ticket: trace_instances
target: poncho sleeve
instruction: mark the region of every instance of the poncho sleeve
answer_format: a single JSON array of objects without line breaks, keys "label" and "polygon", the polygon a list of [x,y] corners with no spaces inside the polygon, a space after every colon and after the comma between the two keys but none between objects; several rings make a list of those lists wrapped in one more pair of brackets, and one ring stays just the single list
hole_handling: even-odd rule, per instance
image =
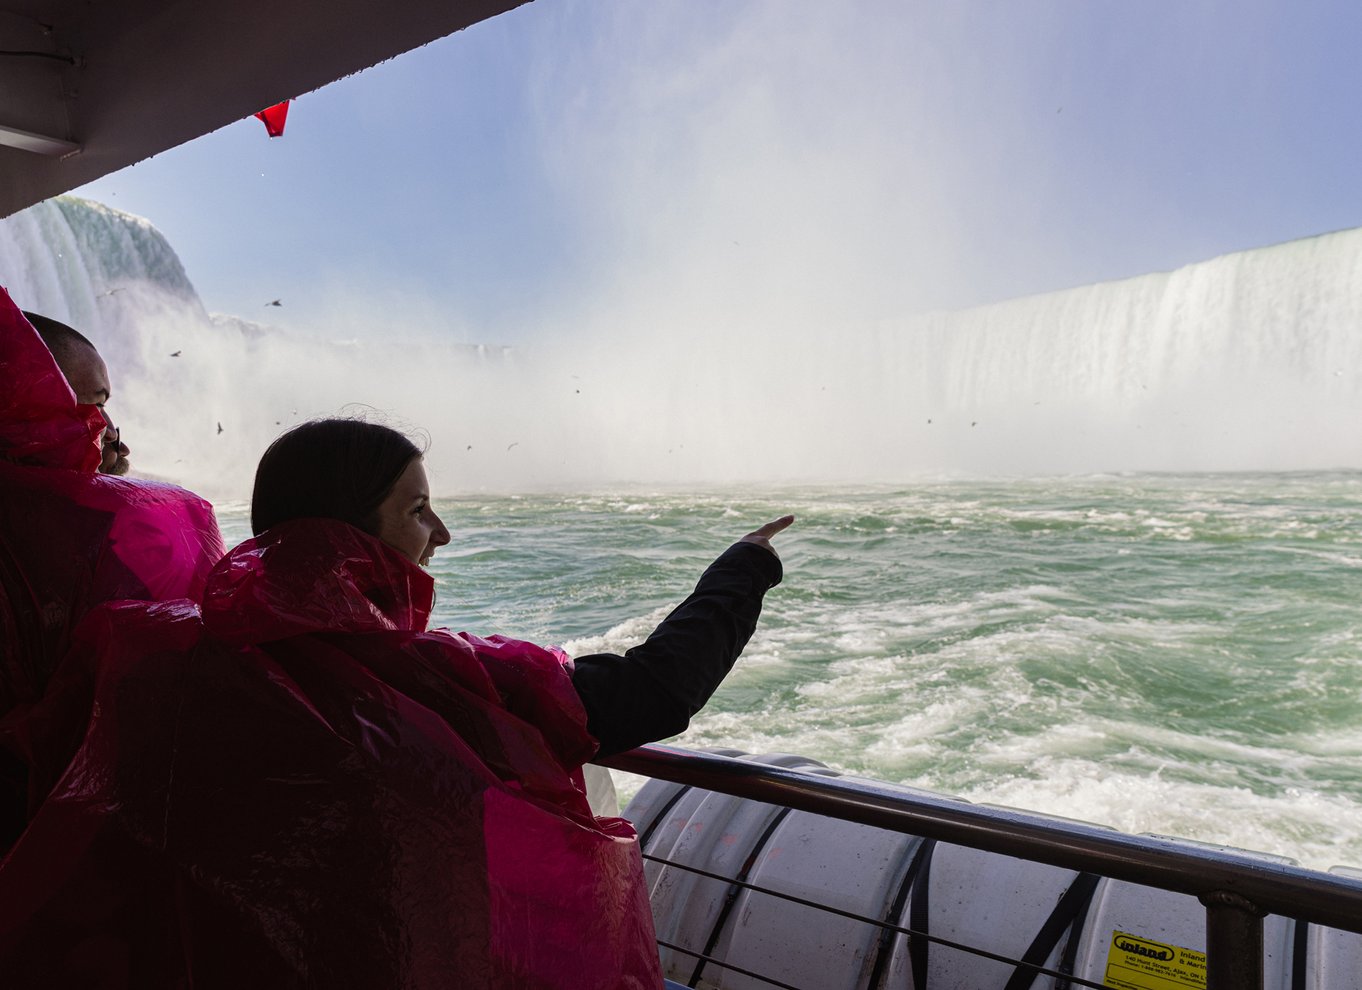
[{"label": "poncho sleeve", "polygon": [[587,712],[589,732],[600,742],[599,755],[606,756],[684,732],[692,716],[705,704],[733,666],[755,630],[765,593],[781,581],[782,567],[777,555],[753,543],[736,543],[703,573],[693,593],[671,612],[646,641],[623,654],[592,654],[574,658],[573,682]]}]

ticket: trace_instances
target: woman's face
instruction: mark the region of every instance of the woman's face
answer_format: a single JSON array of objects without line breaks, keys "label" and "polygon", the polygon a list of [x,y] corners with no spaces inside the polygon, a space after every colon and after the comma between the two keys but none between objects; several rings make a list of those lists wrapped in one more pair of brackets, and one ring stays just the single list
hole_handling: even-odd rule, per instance
[{"label": "woman's face", "polygon": [[399,477],[393,488],[377,509],[377,529],[374,536],[412,561],[423,566],[428,563],[436,548],[450,542],[450,534],[431,507],[426,473],[419,457],[413,459]]}]

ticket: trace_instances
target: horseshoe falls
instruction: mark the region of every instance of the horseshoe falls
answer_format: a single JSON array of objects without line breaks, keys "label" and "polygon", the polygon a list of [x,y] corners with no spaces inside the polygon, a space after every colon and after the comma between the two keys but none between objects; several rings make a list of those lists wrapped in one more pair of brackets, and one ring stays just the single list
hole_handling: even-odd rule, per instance
[{"label": "horseshoe falls", "polygon": [[[948,426],[951,438],[935,448],[955,448],[963,466],[978,471],[1209,470],[1299,469],[1358,465],[1356,430],[1362,405],[1362,230],[1356,229],[1225,256],[1176,270],[1052,293],[959,313],[917,318],[892,335],[905,346],[885,354],[906,384],[928,398],[925,406],[942,412],[931,426]],[[918,437],[928,432],[921,418],[913,426]]]},{"label": "horseshoe falls", "polygon": [[378,320],[359,298],[339,308],[357,314],[316,334],[205,311],[174,251],[149,222],[76,198],[61,197],[0,222],[0,278],[21,306],[71,321],[101,346],[115,379],[114,412],[134,448],[136,468],[218,494],[242,494],[259,452],[283,427],[311,416],[370,410],[431,435],[428,458],[437,482],[450,491],[580,488],[594,485],[895,482],[927,477],[1020,476],[1133,471],[1311,470],[1362,466],[1362,332],[1362,228],[1214,258],[1169,272],[1053,292],[958,312],[914,315],[876,326],[764,326],[738,317],[689,322],[665,299],[647,321],[607,327],[548,324],[517,347],[451,337],[427,322],[385,311]]}]

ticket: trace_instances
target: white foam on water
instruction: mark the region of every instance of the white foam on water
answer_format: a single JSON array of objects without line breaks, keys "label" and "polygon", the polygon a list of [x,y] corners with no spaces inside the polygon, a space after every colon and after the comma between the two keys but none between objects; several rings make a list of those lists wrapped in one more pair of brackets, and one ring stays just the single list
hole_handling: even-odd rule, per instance
[{"label": "white foam on water", "polygon": [[612,627],[603,634],[570,639],[561,644],[564,651],[573,656],[601,653],[622,654],[630,648],[643,642],[667,615],[673,606],[664,606],[643,615],[632,617]]},{"label": "white foam on water", "polygon": [[1274,795],[1259,794],[1247,787],[1187,780],[1169,772],[1133,772],[1072,759],[1053,758],[1036,761],[1027,776],[997,777],[960,795],[971,800],[1045,812],[1111,826],[1130,833],[1155,832],[1290,857],[1311,868],[1362,864],[1362,803],[1353,797],[1296,788]]}]

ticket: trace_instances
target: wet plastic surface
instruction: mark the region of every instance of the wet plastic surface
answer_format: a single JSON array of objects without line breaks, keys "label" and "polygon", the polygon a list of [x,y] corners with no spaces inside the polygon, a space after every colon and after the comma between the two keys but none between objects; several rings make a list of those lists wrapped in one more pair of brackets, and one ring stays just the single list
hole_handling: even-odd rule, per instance
[{"label": "wet plastic surface", "polygon": [[424,631],[432,594],[431,577],[377,541],[339,522],[304,520],[283,525],[233,551],[210,575],[201,617],[190,603],[119,603],[94,610],[75,635],[83,665],[64,667],[44,705],[57,721],[65,700],[92,697],[90,728],[74,760],[0,869],[0,968],[15,985],[163,986],[378,987],[660,987],[661,981],[636,838],[628,822],[591,816],[579,769],[595,748],[561,654],[522,642]]},{"label": "wet plastic surface", "polygon": [[6,293],[0,287],[0,381],[5,385],[0,391],[0,451],[7,461],[92,472],[99,466],[105,422],[97,406],[79,404],[47,347]]},{"label": "wet plastic surface", "polygon": [[58,743],[56,726],[32,711],[68,646],[72,630],[86,612],[101,602],[122,599],[170,599],[201,594],[208,572],[224,552],[210,504],[175,486],[97,474],[104,420],[96,406],[79,405],[51,354],[9,297],[0,289],[0,515],[0,850],[5,849],[52,781],[54,755],[43,757],[46,773],[32,774],[35,747],[49,746],[70,755],[84,730],[79,718],[62,729],[76,736]]}]

